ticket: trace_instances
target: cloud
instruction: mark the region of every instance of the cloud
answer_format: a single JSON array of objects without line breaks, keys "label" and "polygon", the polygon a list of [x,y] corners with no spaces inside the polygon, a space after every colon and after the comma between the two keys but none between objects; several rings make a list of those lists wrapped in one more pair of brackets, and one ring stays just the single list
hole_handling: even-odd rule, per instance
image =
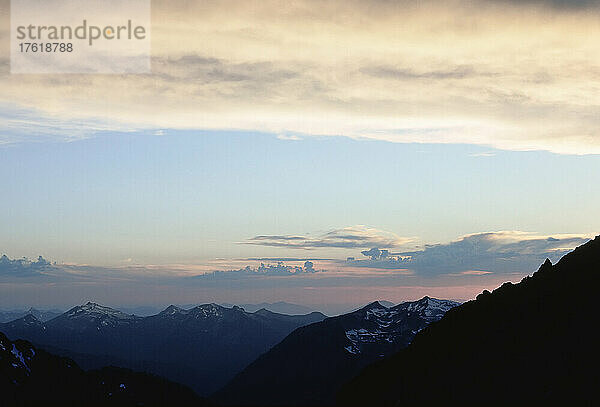
[{"label": "cloud", "polygon": [[464,271],[457,273],[448,273],[448,275],[457,276],[471,276],[469,275],[476,276],[480,276],[489,274],[493,273],[489,271],[475,270],[466,270],[468,271]]},{"label": "cloud", "polygon": [[44,112],[37,109],[24,108],[18,109],[0,102],[0,145],[28,142],[44,142],[53,141],[70,142],[89,138],[103,131],[117,130],[121,126],[113,126],[98,119],[88,119],[68,121],[60,117],[52,117],[44,114]]},{"label": "cloud", "polygon": [[505,3],[513,5],[533,5],[545,7],[549,7],[556,8],[564,10],[572,9],[577,10],[583,9],[598,8],[600,4],[597,0],[487,0],[488,2],[493,3]]},{"label": "cloud", "polygon": [[334,259],[328,258],[312,258],[306,259],[308,258],[288,257],[259,257],[257,258],[247,258],[244,260],[255,261],[264,261],[287,262],[291,262],[312,261],[331,261]]},{"label": "cloud", "polygon": [[287,134],[279,134],[278,133],[277,138],[281,140],[292,141],[299,141],[303,139],[300,136],[292,134],[291,135]]},{"label": "cloud", "polygon": [[409,269],[422,276],[438,276],[442,275],[457,276],[475,276],[496,273],[516,273],[521,274],[533,272],[547,258],[554,262],[573,249],[589,240],[589,236],[577,235],[565,235],[543,236],[517,231],[503,231],[473,234],[465,236],[455,241],[442,244],[428,245],[417,251],[403,252],[383,257],[377,255],[377,248],[362,253],[367,256],[371,256],[371,260],[346,260],[352,265],[362,267],[388,269]]},{"label": "cloud", "polygon": [[5,277],[11,277],[20,278],[25,277],[44,276],[49,271],[54,269],[53,265],[41,256],[35,261],[26,258],[18,259],[10,259],[5,255],[0,256],[0,276]]},{"label": "cloud", "polygon": [[513,150],[541,149],[566,154],[600,154],[600,92],[599,51],[596,40],[600,35],[599,12],[596,1],[539,0],[413,1],[302,0],[289,4],[274,0],[226,0],[218,2],[194,2],[175,0],[153,2],[152,47],[152,75],[0,75],[0,103],[5,117],[17,116],[10,108],[24,113],[17,120],[1,121],[0,143],[90,137],[99,127],[119,130],[154,129],[230,129],[253,130],[304,138],[310,134],[386,140],[391,142],[468,143]]},{"label": "cloud", "polygon": [[315,237],[300,235],[259,235],[246,240],[242,243],[246,244],[273,247],[279,247],[299,249],[330,248],[361,248],[377,246],[390,248],[403,246],[412,241],[412,238],[401,237],[391,232],[384,231],[362,225],[359,225],[333,230]]},{"label": "cloud", "polygon": [[203,279],[208,278],[212,279],[216,278],[233,279],[258,276],[290,276],[316,273],[325,271],[315,269],[313,262],[306,260],[302,266],[296,265],[286,265],[284,262],[280,261],[275,264],[268,264],[260,263],[260,265],[256,267],[247,266],[243,268],[235,270],[215,271],[192,277],[194,279],[198,278]]},{"label": "cloud", "polygon": [[26,304],[31,302],[71,306],[91,298],[108,303],[123,304],[133,298],[150,298],[157,303],[182,302],[181,298],[188,298],[187,302],[193,302],[200,298],[229,302],[234,298],[308,298],[309,292],[318,300],[336,298],[341,301],[347,301],[350,291],[354,302],[360,297],[366,302],[387,293],[383,298],[395,298],[399,301],[416,296],[431,295],[446,298],[473,298],[484,289],[491,289],[508,280],[515,281],[536,270],[547,256],[554,262],[573,248],[585,242],[588,238],[582,235],[555,235],[549,236],[513,231],[503,231],[467,235],[447,243],[426,245],[419,250],[388,253],[386,257],[379,248],[364,250],[368,259],[333,260],[295,257],[282,261],[266,260],[262,263],[248,259],[220,259],[205,264],[143,265],[110,268],[79,265],[50,264],[42,258],[36,260],[0,258],[0,298],[5,305]]},{"label": "cloud", "polygon": [[377,248],[372,248],[369,250],[360,252],[364,255],[371,258],[371,260],[378,260],[387,258],[389,254],[389,251],[384,249],[385,250],[381,250]]},{"label": "cloud", "polygon": [[477,73],[472,66],[462,65],[447,69],[433,70],[425,70],[417,71],[413,69],[389,66],[374,66],[361,68],[361,73],[377,78],[384,78],[400,80],[405,80],[420,79],[424,80],[451,79],[463,79],[476,76],[493,76],[496,74],[490,73]]},{"label": "cloud", "polygon": [[494,157],[496,154],[492,152],[483,152],[481,153],[477,153],[469,154],[470,157]]}]

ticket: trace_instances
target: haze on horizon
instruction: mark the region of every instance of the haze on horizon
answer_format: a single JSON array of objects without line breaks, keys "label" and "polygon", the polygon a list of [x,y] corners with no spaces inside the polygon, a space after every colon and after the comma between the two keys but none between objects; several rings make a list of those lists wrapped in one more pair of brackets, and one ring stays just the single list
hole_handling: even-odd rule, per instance
[{"label": "haze on horizon", "polygon": [[[301,304],[356,304],[382,299],[398,302],[428,295],[461,300],[532,273],[547,257],[553,261],[599,233],[598,203],[600,199],[599,71],[600,8],[596,1],[493,0],[408,2],[368,1],[293,2],[232,0],[194,4],[178,1],[153,1],[152,75],[9,75],[7,54],[1,55],[0,94],[0,256],[0,307],[25,305],[68,306],[92,299],[109,305],[217,302],[243,303],[284,300]],[[3,0],[1,38],[8,37],[7,1]]]}]

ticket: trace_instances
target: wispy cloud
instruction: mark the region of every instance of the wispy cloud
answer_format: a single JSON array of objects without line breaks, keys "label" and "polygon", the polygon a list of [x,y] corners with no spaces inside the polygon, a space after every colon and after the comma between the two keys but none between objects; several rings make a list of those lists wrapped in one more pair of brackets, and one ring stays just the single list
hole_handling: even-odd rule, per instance
[{"label": "wispy cloud", "polygon": [[524,5],[532,5],[544,7],[550,7],[562,9],[573,9],[577,10],[584,9],[589,9],[598,8],[600,5],[597,0],[479,0],[485,2],[502,4],[503,3],[509,4]]},{"label": "wispy cloud", "polygon": [[492,273],[491,271],[473,270],[466,270],[468,271],[464,271],[456,273],[449,273],[446,275],[453,276],[480,276],[489,274],[493,274]]},{"label": "wispy cloud", "polygon": [[471,66],[465,65],[436,70],[416,70],[413,68],[406,68],[390,66],[371,66],[361,68],[360,72],[369,76],[380,78],[402,80],[413,80],[417,79],[428,80],[463,79],[471,77],[492,76],[496,74],[489,72],[478,72]]},{"label": "wispy cloud", "polygon": [[303,139],[300,136],[292,134],[279,134],[278,133],[277,138],[281,140],[294,141],[299,141]]},{"label": "wispy cloud", "polygon": [[60,115],[56,116],[48,115],[44,110],[25,108],[18,109],[0,102],[0,145],[28,142],[68,142],[80,140],[92,137],[101,132],[109,130],[117,130],[119,126],[111,125],[100,119],[69,120]]},{"label": "wispy cloud", "polygon": [[259,235],[246,240],[241,243],[246,244],[273,247],[279,247],[299,249],[330,248],[351,248],[384,247],[393,248],[405,245],[413,240],[413,238],[401,237],[391,232],[384,231],[374,228],[361,225],[332,230],[318,236],[300,235]]},{"label": "wispy cloud", "polygon": [[495,153],[491,152],[484,152],[480,153],[475,153],[468,155],[471,157],[492,157],[496,155]]}]

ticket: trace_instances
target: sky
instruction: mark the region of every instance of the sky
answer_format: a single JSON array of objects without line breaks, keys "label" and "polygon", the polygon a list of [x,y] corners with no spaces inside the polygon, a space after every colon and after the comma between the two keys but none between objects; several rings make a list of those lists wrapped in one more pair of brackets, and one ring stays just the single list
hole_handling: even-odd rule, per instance
[{"label": "sky", "polygon": [[282,300],[332,309],[384,299],[396,302],[428,296],[466,300],[505,281],[517,281],[536,270],[546,257],[553,261],[599,233],[600,136],[598,130],[600,83],[600,9],[597,1],[489,0],[453,1],[259,1],[152,1],[152,73],[135,75],[9,75],[7,1],[2,0],[0,65],[0,256],[0,308],[31,305],[65,307],[92,299],[110,305],[160,305],[211,302],[245,303]]}]

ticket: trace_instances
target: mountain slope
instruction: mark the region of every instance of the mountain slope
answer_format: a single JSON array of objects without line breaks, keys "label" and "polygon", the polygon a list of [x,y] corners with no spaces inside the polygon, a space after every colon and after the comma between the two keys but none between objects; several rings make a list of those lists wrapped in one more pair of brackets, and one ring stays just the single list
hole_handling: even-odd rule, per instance
[{"label": "mountain slope", "polygon": [[108,364],[147,371],[190,386],[201,394],[208,394],[221,387],[238,372],[296,328],[314,322],[320,321],[326,317],[319,313],[297,316],[277,314],[265,310],[249,313],[238,307],[226,308],[213,304],[206,304],[187,310],[171,306],[155,316],[138,317],[92,303],[88,303],[74,308],[44,324],[30,315],[15,321],[0,325],[0,329],[12,338],[23,338],[59,354],[71,357],[86,368],[96,368]]},{"label": "mountain slope", "polygon": [[172,405],[185,406],[197,406],[208,405],[205,401],[196,396],[190,389],[154,376],[130,371],[126,369],[110,368],[87,372],[83,371],[75,362],[67,358],[58,357],[36,348],[28,342],[20,340],[12,342],[4,334],[0,333],[0,404],[8,406],[127,406],[168,406]]},{"label": "mountain slope", "polygon": [[459,303],[425,297],[418,301],[405,303],[389,308],[375,302],[351,313],[335,317],[297,329],[281,342],[259,358],[238,375],[223,389],[214,396],[217,401],[229,404],[244,405],[303,405],[333,402],[335,392],[340,385],[351,378],[369,363],[379,359],[383,355],[389,355],[408,345],[416,333],[431,322],[440,319],[446,311]]},{"label": "mountain slope", "polygon": [[62,311],[54,310],[39,310],[32,307],[28,311],[22,310],[4,311],[0,311],[0,323],[9,322],[25,316],[31,314],[41,321],[47,321],[56,317],[62,314]]},{"label": "mountain slope", "polygon": [[483,404],[491,402],[499,404],[592,404],[597,397],[598,344],[600,340],[600,333],[597,329],[597,293],[600,281],[600,236],[563,257],[555,266],[547,260],[536,273],[517,284],[506,283],[491,293],[485,291],[472,301],[450,311],[439,321],[418,334],[411,345],[390,358],[370,366],[340,392],[339,402],[343,405],[417,405],[438,403],[458,405]]}]

